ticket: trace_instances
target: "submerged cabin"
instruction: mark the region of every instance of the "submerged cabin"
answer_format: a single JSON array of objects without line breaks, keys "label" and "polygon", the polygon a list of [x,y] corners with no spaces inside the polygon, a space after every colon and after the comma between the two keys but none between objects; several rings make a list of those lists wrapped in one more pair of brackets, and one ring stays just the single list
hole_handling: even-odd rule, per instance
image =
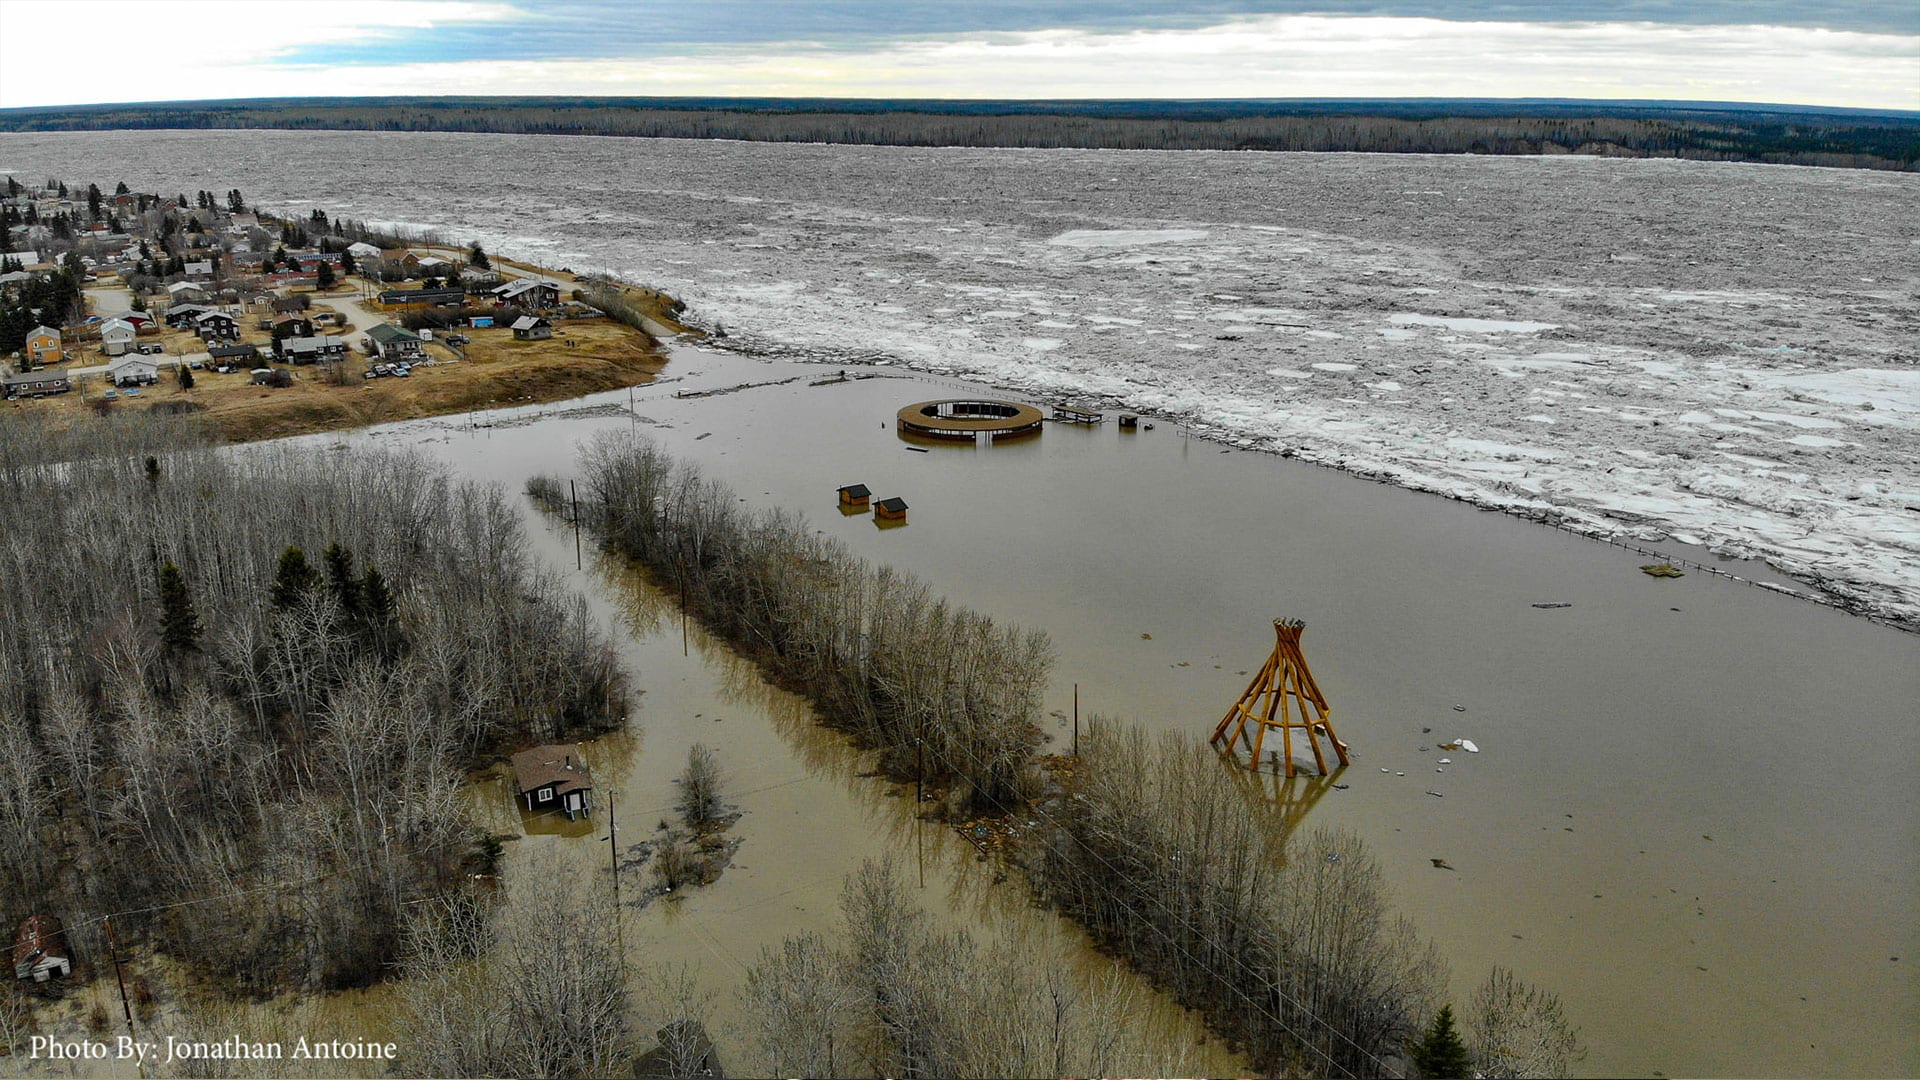
[{"label": "submerged cabin", "polygon": [[866,485],[862,484],[854,484],[841,487],[838,491],[840,504],[843,508],[854,509],[866,509],[869,505],[871,494]]},{"label": "submerged cabin", "polygon": [[1138,423],[1138,416],[1135,414],[1121,414],[1118,419],[1118,424],[1121,429],[1126,430],[1133,430],[1137,429]]},{"label": "submerged cabin", "polygon": [[590,774],[577,745],[568,744],[537,747],[514,754],[512,760],[516,788],[528,811],[561,810],[570,820],[590,812],[592,784]]},{"label": "submerged cabin", "polygon": [[878,520],[905,522],[907,516],[908,504],[901,497],[892,497],[875,503],[875,515]]},{"label": "submerged cabin", "polygon": [[14,945],[13,956],[16,979],[32,979],[38,982],[46,982],[55,974],[64,976],[70,974],[71,966],[70,954],[61,924],[50,916],[33,915],[19,927]]}]

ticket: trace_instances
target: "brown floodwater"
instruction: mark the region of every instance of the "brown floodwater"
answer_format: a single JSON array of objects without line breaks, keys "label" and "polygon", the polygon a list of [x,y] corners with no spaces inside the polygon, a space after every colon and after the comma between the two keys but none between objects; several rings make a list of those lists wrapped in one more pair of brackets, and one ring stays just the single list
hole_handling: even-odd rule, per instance
[{"label": "brown floodwater", "polygon": [[[1497,964],[1559,994],[1590,1049],[1582,1075],[1920,1075],[1920,996],[1912,976],[1920,927],[1920,753],[1914,741],[1920,637],[1710,574],[1661,581],[1638,572],[1646,556],[1317,467],[1191,439],[1170,422],[1134,432],[1051,424],[1038,439],[911,449],[892,432],[894,412],[909,401],[988,393],[976,385],[899,374],[812,387],[823,369],[681,347],[659,386],[568,403],[475,418],[411,421],[350,438],[385,445],[418,445],[463,472],[516,487],[534,471],[574,475],[573,448],[601,429],[641,431],[726,482],[750,505],[795,507],[864,556],[915,572],[950,597],[1002,620],[1047,630],[1060,654],[1047,701],[1059,747],[1077,683],[1081,709],[1160,728],[1209,733],[1272,647],[1271,618],[1305,618],[1304,651],[1355,759],[1332,786],[1293,785],[1306,823],[1354,829],[1382,860],[1397,905],[1440,945],[1460,1004]],[[695,628],[683,658],[677,617],[624,570],[592,563],[576,580],[631,635],[622,647],[641,689],[631,734],[608,741],[625,843],[645,838],[664,811],[688,744],[707,741],[725,764],[745,846],[720,882],[636,917],[648,958],[700,962],[712,986],[733,988],[759,948],[795,931],[831,927],[841,876],[867,854],[913,855],[910,803],[860,773],[861,757]],[[1015,885],[985,882],[969,848],[942,830],[927,830],[928,904],[946,918],[975,921],[1025,905]],[[910,503],[910,525],[888,529],[837,511],[835,488],[857,482]],[[572,538],[551,519],[532,530],[541,558],[572,573]],[[604,861],[604,843],[537,829],[519,847],[565,844]],[[786,379],[800,380],[696,398],[675,394]],[[1478,753],[1437,748],[1465,737]]]}]

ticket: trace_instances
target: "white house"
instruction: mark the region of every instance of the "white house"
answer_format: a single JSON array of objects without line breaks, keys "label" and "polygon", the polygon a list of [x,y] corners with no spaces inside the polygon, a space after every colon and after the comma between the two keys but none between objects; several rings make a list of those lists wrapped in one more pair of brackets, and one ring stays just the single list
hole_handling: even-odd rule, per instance
[{"label": "white house", "polygon": [[203,285],[196,282],[182,281],[167,285],[167,291],[173,302],[177,303],[185,301],[200,301],[208,298],[208,293]]},{"label": "white house", "polygon": [[129,354],[107,367],[107,371],[111,384],[120,387],[150,385],[158,382],[157,363],[151,356]]},{"label": "white house", "polygon": [[189,279],[202,280],[210,279],[213,275],[213,265],[211,260],[190,262],[184,264],[184,272]]},{"label": "white house", "polygon": [[364,259],[378,259],[383,251],[377,246],[363,242],[355,242],[345,249],[347,253],[351,254],[356,261]]},{"label": "white house", "polygon": [[134,342],[137,330],[134,324],[124,319],[114,318],[102,323],[100,329],[102,350],[106,355],[115,356],[126,354],[134,348]]}]

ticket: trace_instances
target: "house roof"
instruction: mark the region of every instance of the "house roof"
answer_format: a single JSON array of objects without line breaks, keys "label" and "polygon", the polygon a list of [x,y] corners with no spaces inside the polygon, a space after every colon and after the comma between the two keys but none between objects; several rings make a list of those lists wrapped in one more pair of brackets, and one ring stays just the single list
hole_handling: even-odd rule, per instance
[{"label": "house roof", "polygon": [[242,343],[215,346],[207,350],[210,357],[214,359],[219,359],[244,356],[248,357],[257,356],[257,349],[254,345]]},{"label": "house roof", "polygon": [[329,335],[307,337],[294,337],[286,340],[285,348],[294,352],[324,351],[335,348],[344,348],[343,338]]},{"label": "house roof", "polygon": [[177,293],[189,290],[200,291],[205,292],[205,287],[202,283],[194,282],[176,282],[167,286],[167,290],[171,293]]},{"label": "house roof", "polygon": [[157,367],[157,361],[152,357],[135,353],[123,356],[107,366],[109,371],[116,371],[129,366],[136,366]]},{"label": "house roof", "polygon": [[377,343],[383,345],[411,341],[416,343],[420,340],[418,335],[389,323],[382,323],[371,327],[366,334]]},{"label": "house roof", "polygon": [[541,326],[550,324],[547,319],[536,316],[522,316],[511,325],[511,329],[518,331],[531,329]]},{"label": "house roof", "polygon": [[35,326],[28,334],[26,338],[31,339],[43,336],[50,336],[57,340],[61,338],[61,332],[57,329],[44,325]]},{"label": "house roof", "polygon": [[870,491],[866,485],[862,484],[852,484],[840,488],[839,491],[855,498],[862,498],[870,496]]},{"label": "house roof", "polygon": [[892,497],[879,501],[876,505],[880,508],[892,512],[903,512],[908,509],[908,505],[902,497]]},{"label": "house roof", "polygon": [[99,329],[103,336],[110,329],[122,328],[131,333],[137,333],[137,326],[126,319],[115,317],[102,322]]},{"label": "house roof", "polygon": [[62,928],[58,920],[49,916],[33,915],[23,922],[16,935],[13,951],[13,960],[17,972],[22,964],[36,964],[45,956],[67,958],[68,950]]},{"label": "house roof", "polygon": [[34,371],[14,374],[0,377],[0,385],[25,385],[48,381],[68,379],[67,369],[41,369]]},{"label": "house roof", "polygon": [[214,310],[208,310],[195,315],[195,321],[203,323],[211,320],[218,319],[225,320],[230,322],[235,321],[232,316],[220,311]]},{"label": "house roof", "polygon": [[553,784],[557,796],[575,790],[591,790],[592,782],[586,763],[577,744],[538,746],[515,754],[511,758],[517,791],[523,794]]}]

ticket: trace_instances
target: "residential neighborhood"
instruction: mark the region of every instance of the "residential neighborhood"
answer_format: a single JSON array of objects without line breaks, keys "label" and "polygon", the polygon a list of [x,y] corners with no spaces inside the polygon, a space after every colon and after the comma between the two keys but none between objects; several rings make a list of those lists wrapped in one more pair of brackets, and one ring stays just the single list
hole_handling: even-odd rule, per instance
[{"label": "residential neighborhood", "polygon": [[[513,354],[511,349],[602,348],[599,338],[557,329],[558,320],[605,319],[601,310],[580,302],[576,283],[537,268],[497,266],[481,249],[401,242],[318,210],[301,219],[285,219],[247,204],[239,191],[172,196],[74,187],[55,179],[35,189],[9,177],[0,212],[6,234],[0,255],[0,395],[15,405],[72,394],[99,407],[111,407],[142,390],[173,385],[202,404],[222,387],[295,387],[301,379],[322,379],[335,386],[371,389],[371,380],[421,369]],[[283,364],[286,377],[257,377]]]}]

